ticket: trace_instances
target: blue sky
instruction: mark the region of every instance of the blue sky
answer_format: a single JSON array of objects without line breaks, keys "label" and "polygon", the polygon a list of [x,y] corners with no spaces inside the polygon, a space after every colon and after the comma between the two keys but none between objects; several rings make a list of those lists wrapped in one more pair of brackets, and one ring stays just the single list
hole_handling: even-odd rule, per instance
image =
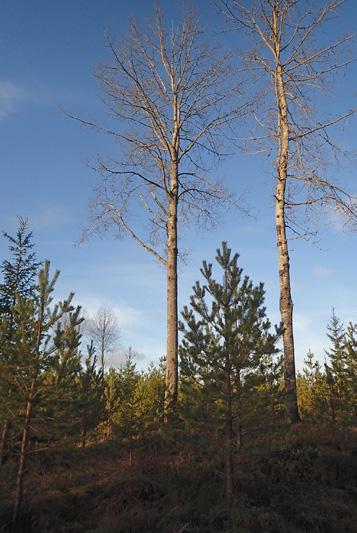
[{"label": "blue sky", "polygon": [[[152,12],[155,2],[148,0],[108,0],[104,2],[83,0],[54,2],[43,0],[3,0],[0,24],[1,53],[0,88],[0,156],[1,168],[0,228],[10,233],[16,230],[17,216],[27,216],[34,233],[39,257],[50,259],[53,267],[62,270],[57,292],[59,299],[74,289],[77,301],[91,314],[102,305],[111,306],[119,317],[122,349],[130,345],[142,355],[141,364],[158,359],[165,352],[165,271],[148,254],[129,239],[117,240],[111,235],[92,240],[79,247],[74,246],[87,219],[87,203],[97,178],[86,163],[107,147],[108,140],[91,131],[83,129],[64,115],[61,108],[71,112],[100,117],[103,111],[98,98],[99,89],[92,73],[94,64],[107,58],[103,35],[106,29],[119,38],[124,37],[127,17],[132,14],[141,21]],[[212,259],[222,239],[241,255],[241,266],[256,282],[265,281],[268,313],[274,323],[279,320],[278,309],[277,257],[274,239],[272,173],[272,161],[237,152],[217,170],[238,194],[244,193],[247,203],[252,206],[252,218],[233,211],[226,214],[214,230],[204,234],[193,227],[182,236],[180,246],[191,252],[185,263],[180,265],[180,307],[187,302],[193,282],[198,278],[201,259]],[[295,330],[297,360],[299,367],[309,347],[320,357],[326,344],[325,327],[333,305],[343,321],[357,320],[357,290],[356,286],[357,234],[343,231],[337,222],[321,225],[318,245],[297,241],[291,242],[292,285],[295,308]],[[349,71],[330,99],[329,106],[340,108],[341,101],[351,108],[356,86],[356,72]],[[220,21],[209,2],[202,0],[195,4],[206,25],[213,30],[219,29]],[[342,19],[335,23],[341,28],[357,18],[357,4],[350,0],[344,10]],[[340,142],[350,149],[357,137],[356,125],[351,124],[340,136]],[[352,192],[357,193],[356,173],[348,166],[341,171]],[[181,0],[161,2],[168,15],[174,18],[180,9]],[[6,245],[2,239],[0,243],[0,259],[6,256]]]}]

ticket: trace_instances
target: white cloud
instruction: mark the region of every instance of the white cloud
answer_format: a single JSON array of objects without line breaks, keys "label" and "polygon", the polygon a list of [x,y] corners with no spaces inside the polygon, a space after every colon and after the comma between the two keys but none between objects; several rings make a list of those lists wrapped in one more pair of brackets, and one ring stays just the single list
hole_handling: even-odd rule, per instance
[{"label": "white cloud", "polygon": [[118,368],[125,362],[127,354],[129,353],[129,347],[132,354],[134,362],[140,367],[143,366],[145,369],[148,363],[146,356],[143,353],[139,352],[131,347],[127,346],[123,346],[118,350],[114,351],[113,353],[109,354],[106,366],[109,368],[111,367]]},{"label": "white cloud", "polygon": [[118,322],[122,328],[130,328],[138,325],[142,319],[142,312],[137,309],[130,307],[121,307],[115,306],[113,309],[114,314],[118,317]]},{"label": "white cloud", "polygon": [[333,269],[323,265],[315,265],[313,268],[313,273],[315,277],[320,278],[325,278],[331,276],[333,272]]},{"label": "white cloud", "polygon": [[254,222],[256,221],[252,221],[248,224],[244,224],[246,225],[241,226],[240,231],[242,234],[254,236],[260,236],[268,234],[267,227],[260,223]]},{"label": "white cloud", "polygon": [[[339,234],[345,233],[351,229],[355,229],[357,225],[355,221],[355,215],[352,215],[348,210],[344,210],[335,206],[329,206],[325,208],[326,219],[326,223],[331,226],[334,231]],[[347,206],[349,203],[349,208],[355,213],[357,209],[357,194],[349,191],[350,197],[350,202],[346,199]]]},{"label": "white cloud", "polygon": [[62,206],[53,205],[42,210],[36,212],[29,217],[30,224],[33,229],[38,230],[60,225],[66,223],[70,222],[71,218],[69,213],[67,209]]},{"label": "white cloud", "polygon": [[124,361],[129,345],[134,351],[134,360],[138,365],[139,368],[146,368],[150,361],[157,363],[159,358],[165,353],[164,340],[164,327],[161,327],[162,331],[158,333],[156,329],[158,323],[162,326],[164,318],[156,313],[146,314],[142,311],[129,305],[113,305],[109,300],[100,298],[87,296],[88,297],[79,297],[78,302],[82,307],[82,315],[86,318],[94,316],[100,307],[107,307],[111,309],[118,319],[119,333],[120,337],[118,342],[108,357],[107,366],[119,367]]},{"label": "white cloud", "polygon": [[42,105],[60,107],[64,105],[75,104],[96,105],[95,94],[88,94],[88,92],[75,91],[64,87],[51,86],[38,84],[36,86],[28,87],[24,90],[10,81],[0,79],[0,120],[4,119],[11,114],[17,111],[22,103],[28,103],[36,105]]},{"label": "white cloud", "polygon": [[124,305],[118,305],[114,306],[109,302],[96,297],[81,297],[79,302],[83,309],[83,315],[86,317],[91,317],[95,315],[100,308],[107,308],[111,309],[118,320],[119,327],[121,331],[136,328],[140,323],[142,319],[142,312],[132,307]]},{"label": "white cloud", "polygon": [[0,80],[0,120],[5,119],[10,113],[14,112],[19,102],[24,99],[25,95],[23,91],[10,82],[5,80]]},{"label": "white cloud", "polygon": [[300,314],[296,313],[294,317],[294,326],[296,331],[300,333],[304,333],[304,332],[308,331],[311,325],[311,320],[305,315]]}]

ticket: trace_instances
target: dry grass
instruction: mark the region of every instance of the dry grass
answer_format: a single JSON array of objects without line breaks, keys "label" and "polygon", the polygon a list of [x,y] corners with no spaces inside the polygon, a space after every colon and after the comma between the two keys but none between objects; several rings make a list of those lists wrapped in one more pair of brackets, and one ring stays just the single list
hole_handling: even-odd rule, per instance
[{"label": "dry grass", "polygon": [[[242,452],[235,471],[235,500],[230,510],[224,504],[220,464],[212,458],[206,461],[201,456],[187,458],[184,441],[164,445],[159,439],[150,446],[136,450],[131,465],[127,451],[118,443],[94,445],[84,449],[54,450],[31,457],[26,484],[26,503],[22,521],[18,529],[21,533],[114,532],[249,532],[274,532],[279,533],[312,531],[328,533],[353,532],[357,517],[355,502],[357,495],[354,473],[357,466],[355,434],[343,432],[338,434],[319,430],[315,427],[301,426],[284,435],[280,432],[275,435],[275,442],[269,434],[270,449],[261,435],[258,444],[250,442]],[[1,498],[0,516],[7,520],[13,493],[13,465],[7,464],[2,472],[0,484]]]}]

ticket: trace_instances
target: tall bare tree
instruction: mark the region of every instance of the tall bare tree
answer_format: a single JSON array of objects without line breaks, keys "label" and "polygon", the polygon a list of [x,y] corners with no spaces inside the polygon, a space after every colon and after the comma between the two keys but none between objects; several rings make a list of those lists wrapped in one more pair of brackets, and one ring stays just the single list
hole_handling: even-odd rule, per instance
[{"label": "tall bare tree", "polygon": [[261,142],[272,141],[276,154],[275,181],[275,221],[279,263],[280,309],[283,326],[284,370],[287,414],[290,422],[299,421],[296,392],[295,363],[293,325],[293,304],[291,290],[288,230],[292,231],[294,236],[306,236],[305,227],[301,225],[297,210],[303,207],[303,223],[310,219],[312,208],[332,209],[347,216],[348,220],[357,221],[357,202],[355,197],[347,192],[334,175],[331,179],[328,172],[331,156],[341,153],[329,134],[331,128],[344,121],[352,115],[352,111],[322,116],[321,107],[317,116],[312,106],[316,94],[321,99],[327,77],[350,63],[344,46],[351,41],[352,35],[339,37],[333,40],[330,35],[326,43],[326,35],[321,34],[321,27],[329,22],[344,1],[338,0],[323,2],[296,0],[266,0],[248,1],[222,0],[220,4],[231,23],[239,30],[245,30],[254,43],[249,56],[249,63],[259,74],[255,85],[261,88],[265,78],[269,81],[265,96],[265,112],[261,109],[261,118],[256,117],[259,127],[266,127],[265,132],[249,138]]},{"label": "tall bare tree", "polygon": [[87,334],[93,339],[94,345],[97,349],[99,353],[102,370],[104,371],[106,357],[108,354],[114,347],[119,338],[119,329],[118,320],[114,312],[109,307],[102,307],[97,312],[94,317],[88,319],[86,327]]},{"label": "tall bare tree", "polygon": [[219,180],[210,180],[207,176],[208,158],[220,155],[222,128],[245,113],[247,106],[233,107],[231,97],[237,88],[228,87],[229,73],[227,58],[220,55],[203,41],[198,22],[193,12],[187,12],[177,24],[165,25],[159,9],[155,18],[143,31],[131,20],[128,34],[124,41],[117,43],[109,37],[107,43],[111,56],[111,62],[103,65],[96,71],[102,87],[103,99],[112,120],[108,126],[94,122],[82,122],[110,135],[118,143],[119,155],[115,158],[99,158],[97,167],[103,177],[92,203],[92,223],[89,230],[106,230],[111,228],[128,233],[133,239],[167,268],[167,337],[165,411],[167,415],[175,408],[177,393],[178,304],[177,297],[178,226],[193,217],[205,223],[213,219],[220,203],[229,198]]}]

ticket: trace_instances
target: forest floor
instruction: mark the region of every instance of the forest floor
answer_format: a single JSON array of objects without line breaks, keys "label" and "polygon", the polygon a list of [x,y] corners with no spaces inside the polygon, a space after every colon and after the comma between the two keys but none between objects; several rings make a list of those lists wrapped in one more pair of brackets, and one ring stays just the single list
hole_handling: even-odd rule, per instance
[{"label": "forest floor", "polygon": [[[206,460],[203,454],[187,454],[188,447],[181,442],[165,443],[157,438],[137,447],[131,457],[120,443],[112,442],[92,445],[82,449],[53,450],[32,455],[29,463],[25,489],[25,499],[22,519],[15,531],[23,533],[66,533],[163,532],[167,533],[200,532],[271,532],[278,533],[313,532],[340,533],[357,531],[357,445],[355,432],[331,433],[305,427],[290,435],[269,437],[269,446],[261,439],[242,448],[234,472],[234,498],[229,507],[225,504],[223,492],[223,474],[218,464]],[[6,524],[11,516],[11,504],[14,494],[15,465],[10,461],[2,467],[0,475],[0,531],[8,531]]]}]

